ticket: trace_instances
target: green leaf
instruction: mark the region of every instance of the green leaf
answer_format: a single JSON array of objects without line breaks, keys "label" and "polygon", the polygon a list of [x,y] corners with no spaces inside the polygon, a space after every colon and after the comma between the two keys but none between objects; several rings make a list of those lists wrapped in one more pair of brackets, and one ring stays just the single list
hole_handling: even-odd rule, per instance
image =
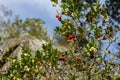
[{"label": "green leaf", "polygon": [[120,31],[120,26],[116,25],[115,24],[115,28]]},{"label": "green leaf", "polygon": [[2,79],[0,80],[11,80],[6,76],[2,76]]},{"label": "green leaf", "polygon": [[118,44],[120,47],[120,42]]},{"label": "green leaf", "polygon": [[68,29],[71,29],[71,27],[72,26],[68,25]]},{"label": "green leaf", "polygon": [[77,31],[82,34],[84,33],[84,32],[83,28],[78,28]]},{"label": "green leaf", "polygon": [[83,48],[84,52],[88,52],[88,49],[85,47]]},{"label": "green leaf", "polygon": [[54,29],[57,33],[60,29],[60,27],[57,27]]},{"label": "green leaf", "polygon": [[120,52],[118,52],[117,54],[117,58],[118,56],[120,59]]},{"label": "green leaf", "polygon": [[53,2],[58,3],[58,0],[50,0]]},{"label": "green leaf", "polygon": [[42,58],[42,53],[41,52],[37,50],[35,54],[37,54],[34,56],[38,59],[42,59],[43,57]]},{"label": "green leaf", "polygon": [[91,23],[90,25],[90,30],[91,30],[95,29],[93,25]]},{"label": "green leaf", "polygon": [[91,45],[93,44],[89,43],[87,44],[87,48],[89,48],[93,46]]},{"label": "green leaf", "polygon": [[83,6],[86,11],[88,8],[88,7],[89,6],[85,5]]},{"label": "green leaf", "polygon": [[61,7],[64,11],[66,8],[68,8],[68,5],[66,4],[62,4]]}]

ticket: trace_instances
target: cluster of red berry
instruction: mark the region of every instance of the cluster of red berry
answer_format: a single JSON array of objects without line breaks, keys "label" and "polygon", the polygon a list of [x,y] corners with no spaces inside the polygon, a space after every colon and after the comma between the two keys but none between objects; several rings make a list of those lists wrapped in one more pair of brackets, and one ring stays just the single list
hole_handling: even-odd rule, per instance
[{"label": "cluster of red berry", "polygon": [[103,37],[103,40],[106,40],[107,38],[107,36],[105,34]]},{"label": "cluster of red berry", "polygon": [[70,43],[72,39],[76,38],[75,37],[73,34],[69,34],[68,37],[67,42]]},{"label": "cluster of red berry", "polygon": [[[47,77],[43,80],[52,80],[48,77]],[[33,76],[33,74],[30,70],[29,75],[32,76]]]},{"label": "cluster of red berry", "polygon": [[[66,61],[67,60],[65,56],[63,55],[61,56],[60,56],[59,60],[64,61]],[[81,61],[81,58],[79,57],[75,59],[78,61]]]},{"label": "cluster of red berry", "polygon": [[30,70],[29,75],[32,76],[33,76],[33,74]]},{"label": "cluster of red berry", "polygon": [[43,80],[50,80],[50,78],[48,77]]},{"label": "cluster of red berry", "polygon": [[81,58],[79,57],[75,60],[80,61],[81,61]]},{"label": "cluster of red berry", "polygon": [[64,55],[63,55],[61,56],[60,56],[59,60],[64,61],[66,61],[66,59]]},{"label": "cluster of red berry", "polygon": [[[74,37],[75,39],[75,35],[71,34],[67,34],[64,36],[68,37],[67,42],[70,43],[71,42]],[[56,18],[60,21],[62,21],[62,19],[61,15],[57,13],[56,16]]]},{"label": "cluster of red berry", "polygon": [[56,14],[56,18],[60,21],[62,21],[61,15],[60,14]]}]

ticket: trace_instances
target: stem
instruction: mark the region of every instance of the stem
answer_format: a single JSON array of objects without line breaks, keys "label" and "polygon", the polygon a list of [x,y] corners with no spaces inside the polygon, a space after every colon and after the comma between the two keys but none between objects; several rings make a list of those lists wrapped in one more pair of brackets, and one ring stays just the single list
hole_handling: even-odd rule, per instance
[{"label": "stem", "polygon": [[48,74],[50,74],[49,70],[48,69],[47,65],[44,64],[44,62],[43,62],[43,66],[44,66]]},{"label": "stem", "polygon": [[89,68],[87,72],[88,76],[88,80],[91,80],[91,69]]}]

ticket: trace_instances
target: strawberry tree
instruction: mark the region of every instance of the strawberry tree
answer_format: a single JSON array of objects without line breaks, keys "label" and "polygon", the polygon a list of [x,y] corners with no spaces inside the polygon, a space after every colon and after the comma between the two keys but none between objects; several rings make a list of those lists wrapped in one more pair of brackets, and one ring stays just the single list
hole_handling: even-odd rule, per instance
[{"label": "strawberry tree", "polygon": [[[51,0],[54,7],[55,6],[60,6],[61,10],[62,11],[57,11],[56,15],[55,16],[57,20],[61,23],[61,27],[56,27],[55,30],[58,34],[68,39],[65,42],[69,44],[71,48],[66,51],[59,51],[56,49],[54,49],[51,43],[42,46],[43,49],[35,52],[35,56],[31,55],[32,51],[26,47],[22,46],[22,51],[21,60],[18,61],[17,58],[14,58],[10,59],[13,63],[13,64],[7,74],[0,75],[0,79],[3,80],[119,80],[120,78],[120,67],[119,69],[120,61],[119,63],[120,57],[120,51],[116,49],[116,51],[111,51],[115,49],[116,48],[112,45],[115,43],[118,48],[120,47],[120,43],[119,32],[120,28],[119,25],[114,25],[112,20],[108,15],[108,10],[104,5],[100,4],[99,0],[93,1],[95,0],[63,0],[59,3],[58,4],[58,0]],[[6,57],[4,61],[7,61]]]},{"label": "strawberry tree", "polygon": [[[120,65],[119,60],[120,60],[118,56],[120,51],[119,48],[115,52],[111,50],[116,48],[114,46],[113,48],[113,43],[116,43],[116,46],[119,46],[120,37],[119,34],[120,29],[119,25],[114,25],[112,20],[107,13],[108,13],[108,9],[104,6],[106,5],[100,3],[100,0],[93,1],[91,0],[90,1],[84,0],[51,0],[53,4],[53,6],[60,6],[61,11],[57,11],[56,16],[60,15],[58,16],[60,17],[56,17],[61,24],[61,26],[60,27],[56,27],[55,30],[58,34],[66,37],[67,39],[68,44],[71,43],[73,44],[71,50],[73,53],[74,51],[73,57],[77,57],[74,55],[78,55],[79,53],[81,63],[76,65],[75,66],[79,65],[80,67],[79,68],[83,69],[84,73],[83,73],[85,77],[85,74],[88,80],[99,79],[113,79],[113,73],[120,74],[120,70],[118,67],[119,63]],[[118,68],[118,70],[115,70],[115,68]],[[118,64],[117,62],[118,60]]]}]

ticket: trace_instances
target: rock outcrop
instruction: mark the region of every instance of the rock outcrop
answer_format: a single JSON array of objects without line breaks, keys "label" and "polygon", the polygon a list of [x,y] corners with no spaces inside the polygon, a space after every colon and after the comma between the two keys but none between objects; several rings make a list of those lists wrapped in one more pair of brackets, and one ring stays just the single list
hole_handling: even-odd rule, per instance
[{"label": "rock outcrop", "polygon": [[[15,57],[16,56],[19,61],[21,58],[22,50],[22,46],[26,47],[27,48],[31,49],[32,52],[31,53],[32,56],[36,55],[34,53],[38,50],[42,50],[42,47],[40,47],[44,44],[45,44],[49,43],[44,40],[40,40],[32,36],[27,33],[24,34],[20,36],[20,37],[9,40],[4,43],[3,44],[3,49],[0,53],[0,74],[6,74],[8,71],[11,65],[11,61],[3,62],[5,60],[3,60],[6,55],[9,57]],[[52,46],[55,48],[59,49],[61,51],[66,51],[67,49],[63,47],[57,46]]]}]

